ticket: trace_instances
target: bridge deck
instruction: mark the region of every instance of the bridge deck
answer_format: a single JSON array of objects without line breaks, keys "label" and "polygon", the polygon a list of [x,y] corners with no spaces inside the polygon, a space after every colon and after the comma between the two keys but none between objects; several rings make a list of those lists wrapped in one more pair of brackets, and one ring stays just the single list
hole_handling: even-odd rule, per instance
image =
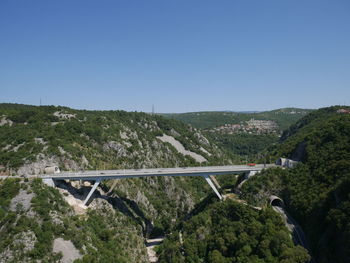
[{"label": "bridge deck", "polygon": [[70,172],[66,172],[55,174],[38,175],[45,181],[51,181],[46,183],[54,185],[53,180],[90,180],[95,182],[92,188],[86,198],[83,204],[86,205],[95,190],[102,180],[114,179],[131,178],[155,176],[200,176],[204,177],[210,186],[219,198],[219,200],[223,198],[212,182],[209,176],[211,175],[230,174],[240,172],[260,171],[266,168],[275,167],[273,163],[268,165],[260,165],[250,166],[244,165],[222,166],[196,167],[170,168],[142,169],[105,170],[87,171],[74,173]]},{"label": "bridge deck", "polygon": [[265,165],[261,164],[261,165],[250,166],[244,165],[222,166],[194,167],[172,168],[139,169],[106,170],[87,171],[81,172],[64,172],[56,174],[52,174],[40,175],[39,177],[45,179],[62,180],[66,179],[75,180],[97,180],[95,179],[104,180],[111,179],[134,178],[138,177],[161,176],[202,176],[211,175],[228,174],[237,172],[260,171],[265,168],[276,167],[272,164]]}]

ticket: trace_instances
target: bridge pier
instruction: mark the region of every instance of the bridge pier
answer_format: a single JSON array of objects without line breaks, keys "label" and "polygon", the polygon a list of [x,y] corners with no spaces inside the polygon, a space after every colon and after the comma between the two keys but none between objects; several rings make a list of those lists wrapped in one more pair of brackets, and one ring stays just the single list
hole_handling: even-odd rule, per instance
[{"label": "bridge pier", "polygon": [[219,192],[210,178],[210,176],[208,175],[204,175],[206,176],[203,176],[207,182],[211,187],[216,194],[219,198],[221,201],[223,198]]},{"label": "bridge pier", "polygon": [[256,175],[257,171],[249,171],[248,173],[247,171],[245,178],[248,179],[253,176]]},{"label": "bridge pier", "polygon": [[86,205],[92,195],[100,183],[101,181],[101,179],[96,179],[94,184],[92,188],[86,198],[83,204],[84,205]]}]

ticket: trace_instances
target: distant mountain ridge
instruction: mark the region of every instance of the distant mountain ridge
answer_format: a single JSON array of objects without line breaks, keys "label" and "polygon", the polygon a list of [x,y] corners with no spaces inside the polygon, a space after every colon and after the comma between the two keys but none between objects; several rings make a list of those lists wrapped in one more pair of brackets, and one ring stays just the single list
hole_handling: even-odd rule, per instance
[{"label": "distant mountain ridge", "polygon": [[166,113],[160,114],[165,117],[179,120],[192,125],[197,128],[208,129],[216,127],[227,124],[237,124],[243,121],[249,121],[250,119],[263,120],[268,120],[275,121],[279,126],[279,130],[282,131],[313,110],[311,109],[289,108],[284,108],[268,111],[260,111],[262,112],[248,111],[241,112],[233,111],[205,111],[199,112],[177,113]]}]

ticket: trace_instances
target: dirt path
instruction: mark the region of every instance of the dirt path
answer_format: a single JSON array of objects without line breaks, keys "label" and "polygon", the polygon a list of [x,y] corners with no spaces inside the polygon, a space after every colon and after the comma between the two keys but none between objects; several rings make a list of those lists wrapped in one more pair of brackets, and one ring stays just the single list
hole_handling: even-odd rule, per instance
[{"label": "dirt path", "polygon": [[149,259],[150,262],[153,263],[158,262],[158,258],[154,249],[155,247],[156,246],[162,243],[164,239],[164,237],[157,237],[159,238],[150,239],[146,239],[146,246]]}]

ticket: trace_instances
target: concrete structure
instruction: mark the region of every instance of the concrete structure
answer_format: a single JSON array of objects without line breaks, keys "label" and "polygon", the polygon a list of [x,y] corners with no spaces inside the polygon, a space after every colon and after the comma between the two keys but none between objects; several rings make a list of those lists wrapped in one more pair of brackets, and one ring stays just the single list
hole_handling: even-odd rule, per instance
[{"label": "concrete structure", "polygon": [[274,207],[277,206],[282,208],[284,207],[284,203],[282,199],[280,197],[273,195],[272,194],[269,198],[270,202],[270,205]]},{"label": "concrete structure", "polygon": [[260,165],[250,166],[244,165],[222,166],[196,167],[170,168],[142,169],[107,170],[76,172],[78,173],[67,172],[52,174],[47,174],[36,176],[41,178],[50,185],[52,180],[76,180],[95,181],[94,185],[84,201],[84,205],[86,205],[96,188],[102,180],[130,178],[136,178],[154,176],[200,176],[205,178],[205,179],[219,198],[221,201],[222,197],[210,178],[211,175],[231,174],[239,172],[244,172],[253,174],[265,168],[275,167],[274,163],[269,165]]},{"label": "concrete structure", "polygon": [[60,173],[60,169],[56,166],[47,166],[46,168],[45,166],[44,172],[47,174],[55,174]]},{"label": "concrete structure", "polygon": [[289,159],[285,158],[280,158],[276,161],[276,165],[278,165],[282,167],[291,168],[295,167],[295,166],[300,162]]},{"label": "concrete structure", "polygon": [[255,175],[255,174],[259,171],[254,170],[246,172],[243,179],[238,185],[235,190],[235,192],[238,194],[239,193],[242,186],[248,179]]}]

